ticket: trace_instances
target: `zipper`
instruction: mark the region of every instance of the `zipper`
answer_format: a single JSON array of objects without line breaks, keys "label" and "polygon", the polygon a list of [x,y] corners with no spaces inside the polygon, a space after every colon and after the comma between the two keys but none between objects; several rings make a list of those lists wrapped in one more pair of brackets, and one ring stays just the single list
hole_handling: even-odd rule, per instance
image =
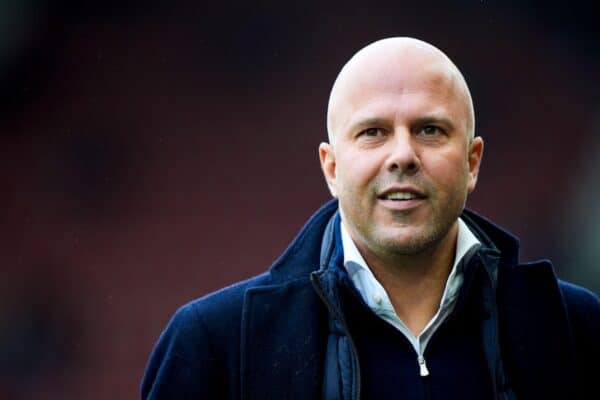
[{"label": "zipper", "polygon": [[429,372],[427,367],[425,359],[423,355],[419,355],[417,359],[419,365],[420,375],[422,377],[424,377],[429,376]]},{"label": "zipper", "polygon": [[440,333],[438,332],[441,330],[453,320],[464,305],[464,299],[465,293],[471,290],[472,276],[468,281],[464,280],[461,289],[462,294],[455,301],[453,308],[444,320],[439,324],[430,338],[424,343],[423,347],[419,346],[420,353],[417,353],[417,360],[419,367],[419,375],[422,377],[426,377],[430,375],[424,355],[427,347]]},{"label": "zipper", "polygon": [[351,350],[351,356],[355,363],[356,367],[356,395],[355,400],[360,400],[361,377],[360,366],[358,358],[358,353],[354,341],[351,336],[347,325],[342,315],[336,311],[326,298],[325,295],[321,289],[320,285],[317,281],[317,276],[313,274],[311,276],[311,282],[313,287],[321,299],[325,304],[327,308],[332,315],[337,316],[345,332],[350,344]]},{"label": "zipper", "polygon": [[422,390],[422,397],[419,398],[427,399],[431,399],[431,383],[429,379],[428,380],[429,373],[423,353],[418,355],[417,359],[419,366],[419,374],[421,378],[419,387],[420,386]]},{"label": "zipper", "polygon": [[[496,301],[496,293],[494,289],[494,280],[484,262],[482,257],[478,254],[478,260],[473,260],[469,262],[479,262],[480,266],[484,271],[484,276],[488,281],[491,291],[490,300],[493,307],[492,313],[494,328],[494,343],[496,351],[496,357],[500,357],[500,365],[497,365],[498,361],[496,359],[496,365],[493,366],[493,373],[490,372],[494,399],[499,399],[498,385],[505,386],[506,385],[501,355],[499,351],[498,315],[495,307]],[[464,298],[459,303],[455,304],[454,308],[445,320],[437,327],[436,331],[425,345],[428,346],[439,334],[440,330],[454,319],[463,306]],[[424,356],[425,348],[417,358],[421,377],[429,376],[429,373]],[[471,276],[469,281],[463,282],[463,289],[466,293],[472,290],[474,276]],[[503,382],[499,382],[498,369],[502,369],[503,378]],[[477,272],[473,269],[472,274]]]}]

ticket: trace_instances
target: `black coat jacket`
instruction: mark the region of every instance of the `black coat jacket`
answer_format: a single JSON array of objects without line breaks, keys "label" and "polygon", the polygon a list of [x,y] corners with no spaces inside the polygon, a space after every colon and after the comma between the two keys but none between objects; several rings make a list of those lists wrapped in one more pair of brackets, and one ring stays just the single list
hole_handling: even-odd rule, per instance
[{"label": "black coat jacket", "polygon": [[[332,201],[316,212],[283,254],[267,272],[191,302],[178,310],[159,339],[148,362],[141,388],[143,399],[317,399],[323,396],[323,388],[332,382],[331,357],[328,344],[335,312],[335,291],[323,290],[323,283],[327,284],[327,250],[326,229],[337,208],[337,202]],[[514,395],[519,399],[573,399],[598,397],[599,392],[595,380],[600,354],[598,342],[600,335],[600,299],[590,291],[557,279],[549,261],[518,264],[518,239],[478,215],[466,210],[462,217],[485,245],[478,252],[490,275],[491,294],[487,300],[492,304],[494,323],[488,342],[497,344],[486,353],[489,364],[502,363],[497,374],[498,397],[503,398],[502,386],[510,386],[509,398]],[[334,381],[343,386],[339,388],[340,398],[357,399],[360,379],[358,361],[348,345],[337,357],[349,361],[341,371],[333,371]]]}]

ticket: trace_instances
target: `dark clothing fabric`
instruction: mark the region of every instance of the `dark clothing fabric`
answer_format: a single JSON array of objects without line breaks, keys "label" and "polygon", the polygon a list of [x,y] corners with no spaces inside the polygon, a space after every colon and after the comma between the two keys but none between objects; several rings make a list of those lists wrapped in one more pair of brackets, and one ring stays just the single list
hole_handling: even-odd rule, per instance
[{"label": "dark clothing fabric", "polygon": [[518,264],[518,239],[467,209],[461,217],[484,245],[469,257],[466,279],[455,311],[434,335],[425,353],[430,371],[430,377],[419,377],[414,351],[403,336],[372,313],[361,300],[340,264],[341,250],[336,234],[337,202],[332,201],[316,212],[283,254],[267,272],[191,302],[178,310],[159,339],[148,361],[141,388],[143,399],[358,399],[387,398],[424,399],[484,398],[497,399],[560,399],[596,398],[599,393],[594,381],[600,354],[597,341],[600,336],[600,301],[597,296],[583,288],[558,280],[549,261]]},{"label": "dark clothing fabric", "polygon": [[[346,290],[342,295],[349,332],[356,346],[361,372],[361,397],[367,399],[447,399],[478,400],[494,398],[492,381],[482,346],[481,326],[483,322],[479,307],[472,295],[470,299],[463,299],[470,304],[462,304],[440,328],[424,354],[428,364],[429,376],[421,377],[416,352],[403,334],[373,313],[351,293]],[[330,395],[325,398],[337,398]]]},{"label": "dark clothing fabric", "polygon": [[[514,395],[507,385],[495,337],[498,329],[492,301],[496,277],[497,262],[490,260],[486,266],[472,252],[463,257],[461,268],[466,279],[454,311],[433,336],[425,354],[433,373],[424,378],[420,376],[416,352],[404,336],[374,314],[366,305],[350,280],[343,265],[339,215],[335,214],[325,229],[321,255],[321,268],[313,277],[313,284],[326,303],[337,306],[331,312],[330,323],[334,326],[330,329],[325,362],[326,366],[323,399],[352,399],[358,393],[365,399],[393,398],[412,399],[513,399]],[[480,233],[479,239],[489,251],[494,250],[488,239]],[[355,364],[337,362],[355,354],[358,360]],[[360,374],[352,370],[353,365],[359,365]],[[469,384],[465,386],[465,377],[469,378]]]}]

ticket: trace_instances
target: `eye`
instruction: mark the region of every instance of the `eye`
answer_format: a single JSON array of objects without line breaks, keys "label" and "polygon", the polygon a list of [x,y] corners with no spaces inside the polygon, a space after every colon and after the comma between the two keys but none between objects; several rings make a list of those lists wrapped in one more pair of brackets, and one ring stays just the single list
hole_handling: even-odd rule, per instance
[{"label": "eye", "polygon": [[426,125],[421,128],[420,133],[426,136],[432,136],[436,135],[444,133],[443,132],[443,130],[437,126],[433,125]]},{"label": "eye", "polygon": [[359,133],[359,136],[374,137],[376,137],[383,133],[382,129],[378,128],[367,128]]}]

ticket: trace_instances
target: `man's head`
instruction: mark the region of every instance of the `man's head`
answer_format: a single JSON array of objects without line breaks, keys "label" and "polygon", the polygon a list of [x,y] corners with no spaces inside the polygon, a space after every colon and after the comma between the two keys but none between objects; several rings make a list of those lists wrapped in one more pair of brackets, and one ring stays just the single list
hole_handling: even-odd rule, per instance
[{"label": "man's head", "polygon": [[330,95],[327,120],[329,143],[320,144],[319,151],[322,168],[332,195],[338,198],[344,223],[363,255],[384,259],[432,251],[441,243],[456,233],[458,216],[464,207],[467,195],[474,189],[483,149],[483,139],[474,136],[474,113],[470,94],[464,79],[456,67],[441,51],[427,43],[411,38],[389,38],[372,43],[354,55],[338,75]]}]

